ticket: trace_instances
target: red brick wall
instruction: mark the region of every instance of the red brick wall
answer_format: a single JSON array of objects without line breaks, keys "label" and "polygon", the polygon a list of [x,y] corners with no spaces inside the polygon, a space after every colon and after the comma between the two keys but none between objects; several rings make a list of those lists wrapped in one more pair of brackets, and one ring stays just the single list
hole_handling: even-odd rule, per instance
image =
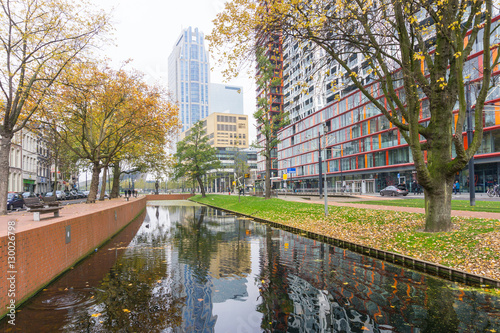
[{"label": "red brick wall", "polygon": [[185,200],[193,196],[194,195],[188,194],[161,194],[157,195],[148,195],[146,196],[147,200]]},{"label": "red brick wall", "polygon": [[[16,260],[15,267],[16,271],[15,296],[17,307],[22,302],[46,285],[124,227],[143,211],[147,200],[146,197],[140,197],[117,207],[108,208],[95,212],[85,213],[75,218],[71,218],[39,228],[16,232]],[[7,306],[10,301],[8,294],[9,286],[6,275],[9,270],[7,261],[8,245],[8,240],[5,236],[0,238],[0,269],[2,273],[0,284],[0,319],[7,313]],[[65,231],[67,225],[71,225],[71,243],[65,244]]]}]

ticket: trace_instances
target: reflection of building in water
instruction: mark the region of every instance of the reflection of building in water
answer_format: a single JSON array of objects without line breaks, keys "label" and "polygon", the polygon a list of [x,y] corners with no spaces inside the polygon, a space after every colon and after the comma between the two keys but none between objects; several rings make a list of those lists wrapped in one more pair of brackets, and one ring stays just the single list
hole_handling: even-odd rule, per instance
[{"label": "reflection of building in water", "polygon": [[189,265],[182,265],[180,266],[183,271],[183,283],[185,287],[183,295],[186,297],[186,305],[182,310],[183,321],[181,329],[181,332],[214,332],[214,327],[217,319],[218,318],[212,315],[213,305],[212,295],[213,293],[213,285],[210,277],[206,277],[205,284],[201,284],[199,280],[196,277],[194,272]]},{"label": "reflection of building in water", "polygon": [[[185,207],[177,213],[179,220],[170,219],[178,223],[172,223],[170,234],[174,235],[183,228],[185,233],[197,236],[190,239],[182,238],[174,246],[170,257],[171,263],[170,267],[175,267],[171,274],[175,274],[176,278],[184,285],[184,289],[179,296],[186,298],[186,305],[183,309],[183,323],[178,332],[213,332],[217,317],[213,315],[213,303],[222,303],[228,300],[239,300],[248,296],[247,287],[248,282],[247,278],[251,270],[251,255],[249,237],[253,234],[249,230],[249,220],[239,221],[235,216],[215,213],[215,210],[198,206],[196,207]],[[199,255],[200,248],[207,253]],[[204,247],[197,248],[197,244],[204,244]]]},{"label": "reflection of building in water", "polygon": [[212,258],[210,262],[210,275],[216,279],[234,276],[244,277],[250,273],[250,243],[242,240],[242,241],[236,240],[222,243],[221,242],[217,248],[216,253]]},{"label": "reflection of building in water", "polygon": [[288,328],[308,332],[357,332],[361,331],[376,332],[382,332],[387,329],[391,332],[391,328],[378,325],[372,318],[365,314],[359,312],[353,308],[346,308],[339,304],[331,294],[325,290],[319,290],[306,281],[297,276],[291,275],[288,279],[290,291],[290,298],[294,303],[294,313],[290,315],[288,322]]},{"label": "reflection of building in water", "polygon": [[[262,246],[264,263],[272,267],[276,266],[266,258],[279,258],[279,264],[286,266],[286,287],[284,291],[293,302],[293,312],[288,315],[288,326],[300,328],[299,332],[317,331],[328,332],[362,332],[364,327],[373,332],[399,332],[403,330],[413,331],[434,325],[444,332],[457,330],[465,332],[474,331],[478,327],[500,327],[500,317],[491,314],[497,312],[500,307],[498,298],[484,298],[485,294],[463,291],[458,288],[450,288],[450,283],[398,266],[286,232],[278,230],[272,230],[272,250],[278,253],[266,254],[270,250],[269,246]],[[332,327],[336,329],[329,330],[324,327]]]}]

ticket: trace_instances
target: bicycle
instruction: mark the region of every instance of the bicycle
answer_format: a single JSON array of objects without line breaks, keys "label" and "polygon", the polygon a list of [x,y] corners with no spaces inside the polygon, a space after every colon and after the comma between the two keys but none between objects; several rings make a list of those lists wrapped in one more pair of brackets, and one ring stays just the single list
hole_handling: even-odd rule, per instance
[{"label": "bicycle", "polygon": [[499,185],[498,184],[491,187],[487,190],[487,195],[490,197],[496,196],[500,196],[500,190]]}]

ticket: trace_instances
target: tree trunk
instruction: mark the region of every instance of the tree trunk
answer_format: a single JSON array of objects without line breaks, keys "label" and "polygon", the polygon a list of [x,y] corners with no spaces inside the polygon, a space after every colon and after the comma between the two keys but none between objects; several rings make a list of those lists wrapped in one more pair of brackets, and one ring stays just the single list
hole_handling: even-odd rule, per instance
[{"label": "tree trunk", "polygon": [[92,173],[92,177],[91,181],[90,190],[87,200],[87,203],[91,203],[95,201],[98,189],[99,181],[99,175],[101,170],[101,166],[97,163],[94,163],[93,166]]},{"label": "tree trunk", "polygon": [[4,215],[7,214],[7,203],[8,187],[10,167],[9,164],[9,157],[10,153],[12,136],[0,136],[0,215]]},{"label": "tree trunk", "polygon": [[109,167],[105,166],[103,172],[103,176],[102,180],[101,189],[99,200],[102,201],[105,199],[106,186],[107,178],[107,172],[108,168]]},{"label": "tree trunk", "polygon": [[[199,176],[196,177],[196,178],[200,187],[201,192],[202,196],[202,197],[206,197],[205,193],[205,189],[204,187],[202,178]],[[194,189],[194,185],[193,183],[193,187]]]},{"label": "tree trunk", "polygon": [[118,162],[114,164],[113,169],[113,180],[112,189],[110,194],[110,198],[118,198],[119,196],[120,178],[121,172],[119,163]]},{"label": "tree trunk", "polygon": [[425,205],[426,217],[425,232],[442,232],[451,230],[451,202],[452,194],[453,178],[438,182],[434,185],[432,191],[424,190],[425,194]]},{"label": "tree trunk", "polygon": [[266,167],[265,186],[265,199],[270,199],[271,197],[271,171],[272,161],[270,157],[266,156]]}]

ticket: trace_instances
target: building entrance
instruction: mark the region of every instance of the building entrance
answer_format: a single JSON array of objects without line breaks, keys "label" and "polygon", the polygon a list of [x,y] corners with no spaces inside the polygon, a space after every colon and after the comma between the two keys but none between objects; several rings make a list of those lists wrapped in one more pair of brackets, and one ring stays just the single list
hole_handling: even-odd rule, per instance
[{"label": "building entrance", "polygon": [[336,181],[335,186],[335,192],[362,193],[360,194],[369,193],[375,193],[375,179],[365,179],[363,180],[351,180],[343,181],[344,185],[343,192],[342,187],[341,181]]}]

